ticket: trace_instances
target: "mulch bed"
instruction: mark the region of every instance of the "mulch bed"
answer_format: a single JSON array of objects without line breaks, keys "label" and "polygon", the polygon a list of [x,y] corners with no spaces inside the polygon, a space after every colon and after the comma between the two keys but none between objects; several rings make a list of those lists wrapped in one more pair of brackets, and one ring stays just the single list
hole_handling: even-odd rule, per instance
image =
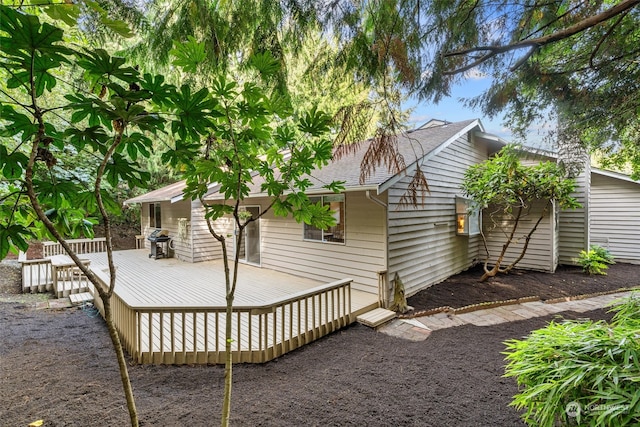
[{"label": "mulch bed", "polygon": [[586,275],[580,267],[560,266],[554,274],[539,272],[516,270],[507,275],[499,275],[484,282],[478,281],[482,275],[482,266],[477,266],[426,289],[409,298],[408,303],[417,312],[445,306],[457,308],[485,302],[509,300],[533,296],[545,300],[615,291],[619,289],[626,289],[640,286],[640,265],[625,264],[621,263],[610,266],[606,275]]},{"label": "mulch bed", "polygon": [[[484,327],[469,325],[435,331],[424,342],[413,342],[385,335],[360,325],[349,327],[264,365],[235,365],[231,423],[235,425],[266,426],[369,426],[408,425],[432,426],[523,425],[517,411],[508,405],[517,389],[514,379],[504,377],[504,340],[524,336],[533,330],[544,326],[553,316]],[[26,297],[24,302],[0,302],[0,372],[3,400],[0,410],[1,425],[21,426],[42,418],[45,426],[123,426],[128,424],[128,416],[113,352],[104,322],[80,310],[33,310]],[[130,371],[142,426],[206,426],[218,424],[223,392],[223,368],[219,366],[166,366],[132,365]],[[572,268],[557,274],[517,273],[480,285],[473,271],[437,285],[409,300],[416,306],[468,305],[492,298],[502,300],[536,293],[543,298],[632,286],[640,279],[640,266],[613,265],[609,276],[587,277]],[[611,316],[602,309],[586,313],[562,313],[565,318],[607,319]]]}]

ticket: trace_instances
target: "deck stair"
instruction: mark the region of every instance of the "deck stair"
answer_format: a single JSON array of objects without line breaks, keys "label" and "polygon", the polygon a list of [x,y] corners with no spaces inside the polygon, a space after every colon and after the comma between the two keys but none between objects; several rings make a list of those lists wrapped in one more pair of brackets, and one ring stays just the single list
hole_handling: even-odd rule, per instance
[{"label": "deck stair", "polygon": [[396,312],[382,308],[377,308],[357,316],[356,320],[360,323],[366,326],[370,327],[375,328],[395,318],[396,316]]},{"label": "deck stair", "polygon": [[93,302],[94,298],[94,296],[89,292],[81,292],[83,293],[72,294],[68,295],[72,305],[81,305],[89,302]]}]

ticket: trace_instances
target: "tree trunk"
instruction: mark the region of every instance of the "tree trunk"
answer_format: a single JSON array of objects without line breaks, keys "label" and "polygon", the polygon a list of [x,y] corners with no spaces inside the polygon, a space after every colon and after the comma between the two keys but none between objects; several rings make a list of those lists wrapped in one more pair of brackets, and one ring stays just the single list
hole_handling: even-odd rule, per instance
[{"label": "tree trunk", "polygon": [[231,337],[232,333],[232,319],[233,295],[227,295],[226,319],[225,332],[226,341],[225,342],[225,364],[224,391],[221,424],[224,427],[229,426],[231,399],[233,366],[232,355],[232,341]]},{"label": "tree trunk", "polygon": [[130,417],[131,427],[138,427],[139,424],[137,410],[135,403],[133,392],[128,372],[127,363],[121,341],[117,330],[113,321],[113,314],[111,308],[109,296],[102,299],[105,317],[105,320],[114,349],[117,357],[120,373],[122,383],[125,394],[128,409]]},{"label": "tree trunk", "polygon": [[[517,214],[510,234],[505,244],[503,245],[502,250],[493,268],[490,271],[487,267],[489,260],[487,255],[487,260],[484,265],[484,270],[485,272],[481,278],[479,282],[485,282],[488,278],[493,277],[500,271],[500,266],[504,258],[509,247],[513,240],[519,224],[522,214],[523,208],[521,204],[518,208]],[[487,246],[484,234],[481,234],[486,248]]]}]

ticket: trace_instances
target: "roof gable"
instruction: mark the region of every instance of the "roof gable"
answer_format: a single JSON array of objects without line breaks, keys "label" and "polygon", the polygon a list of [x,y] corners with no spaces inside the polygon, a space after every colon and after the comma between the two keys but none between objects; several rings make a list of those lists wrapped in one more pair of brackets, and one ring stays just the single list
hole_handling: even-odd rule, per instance
[{"label": "roof gable", "polygon": [[170,201],[176,197],[182,195],[186,185],[186,181],[182,180],[161,188],[127,200],[123,203],[128,204],[145,203],[156,202]]},{"label": "roof gable", "polygon": [[635,184],[640,184],[640,180],[635,180],[628,175],[619,172],[615,172],[601,169],[597,168],[592,168],[591,171],[592,174],[596,174],[623,181],[628,182]]},{"label": "roof gable", "polygon": [[345,189],[374,188],[380,193],[385,190],[380,189],[396,177],[401,178],[415,169],[417,162],[428,156],[438,152],[460,135],[477,126],[481,126],[477,119],[453,123],[437,124],[433,123],[429,126],[420,128],[398,135],[397,145],[398,151],[405,160],[406,169],[398,173],[393,172],[384,164],[380,164],[361,184],[360,179],[361,164],[371,144],[371,140],[364,142],[354,154],[345,156],[314,172],[311,180],[314,184],[314,188],[321,187],[333,181],[344,181]]}]

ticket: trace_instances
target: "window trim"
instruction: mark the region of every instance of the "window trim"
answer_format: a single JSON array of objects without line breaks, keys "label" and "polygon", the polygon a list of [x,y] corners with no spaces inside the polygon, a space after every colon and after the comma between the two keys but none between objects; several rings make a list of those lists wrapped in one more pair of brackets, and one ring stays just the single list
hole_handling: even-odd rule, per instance
[{"label": "window trim", "polygon": [[[343,223],[342,230],[343,236],[341,241],[332,241],[324,239],[325,232],[326,230],[303,223],[303,227],[302,232],[303,236],[303,241],[326,244],[337,245],[346,245],[346,197],[344,193],[332,193],[328,194],[316,195],[309,196],[310,201],[318,197],[322,202],[324,206],[325,202],[325,197],[330,197],[341,196],[342,200],[339,202],[342,203],[342,222]],[[312,227],[312,228],[321,232],[321,236],[320,239],[315,239],[306,237],[307,227]]]},{"label": "window trim", "polygon": [[[476,236],[481,234],[482,226],[482,211],[479,206],[473,207],[473,201],[467,198],[456,196],[455,199],[455,223],[456,235],[467,236]],[[473,230],[470,224],[474,225]]]},{"label": "window trim", "polygon": [[161,204],[159,203],[149,203],[149,228],[161,229],[162,225]]}]

